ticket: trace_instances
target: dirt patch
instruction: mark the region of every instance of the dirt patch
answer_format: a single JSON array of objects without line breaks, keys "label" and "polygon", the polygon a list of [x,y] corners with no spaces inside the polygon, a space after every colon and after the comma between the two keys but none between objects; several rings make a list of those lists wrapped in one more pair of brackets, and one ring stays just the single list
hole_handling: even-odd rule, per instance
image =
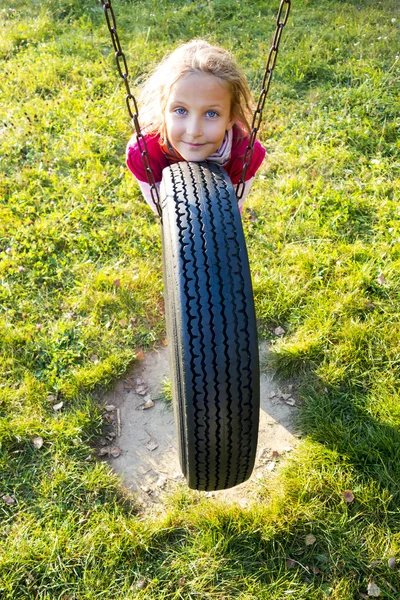
[{"label": "dirt patch", "polygon": [[[162,503],[165,491],[185,482],[180,469],[172,407],[160,397],[163,381],[169,377],[168,358],[168,349],[164,347],[151,353],[146,354],[140,364],[135,366],[102,400],[106,408],[106,418],[109,422],[108,438],[104,439],[100,454],[109,459],[112,467],[122,478],[125,486],[136,494],[138,503],[145,508]],[[205,493],[209,497],[220,498],[246,506],[254,496],[259,479],[276,468],[279,458],[294,448],[298,440],[294,428],[294,418],[297,410],[295,389],[289,384],[279,386],[270,372],[264,370],[261,374],[261,405],[259,435],[256,464],[251,478],[246,482],[232,489]],[[264,358],[268,350],[266,343],[260,346],[260,358]]]}]

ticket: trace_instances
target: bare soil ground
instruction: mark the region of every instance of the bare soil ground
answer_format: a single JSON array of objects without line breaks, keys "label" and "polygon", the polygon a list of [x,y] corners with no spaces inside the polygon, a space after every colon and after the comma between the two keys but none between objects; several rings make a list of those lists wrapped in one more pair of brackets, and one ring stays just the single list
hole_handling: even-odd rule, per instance
[{"label": "bare soil ground", "polygon": [[[179,464],[172,406],[160,397],[163,381],[169,377],[168,360],[168,349],[165,347],[145,355],[141,361],[102,398],[105,409],[106,428],[99,454],[109,461],[114,471],[121,476],[125,486],[135,494],[138,504],[146,511],[151,508],[159,509],[167,492],[185,483]],[[297,402],[295,384],[276,382],[272,374],[264,369],[261,374],[261,405],[259,435],[256,464],[251,478],[246,482],[232,489],[206,493],[207,497],[212,497],[238,503],[244,507],[254,500],[259,483],[263,476],[274,470],[281,459],[296,446],[297,438],[294,423]],[[268,351],[266,343],[260,346],[261,364],[266,363],[263,359]]]}]

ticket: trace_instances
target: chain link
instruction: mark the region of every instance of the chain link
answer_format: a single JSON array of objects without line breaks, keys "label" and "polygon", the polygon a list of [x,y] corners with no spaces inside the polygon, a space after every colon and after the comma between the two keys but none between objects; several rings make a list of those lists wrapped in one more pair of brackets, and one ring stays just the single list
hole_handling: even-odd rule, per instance
[{"label": "chain link", "polygon": [[[273,41],[269,53],[263,78],[261,86],[262,87],[256,109],[253,116],[251,127],[251,133],[247,147],[244,156],[242,173],[241,178],[236,188],[236,194],[238,201],[242,198],[245,187],[245,179],[247,171],[252,159],[256,137],[261,124],[263,111],[270,85],[273,70],[275,66],[281,37],[283,28],[286,24],[288,19],[291,4],[291,0],[281,0],[276,22],[276,29]],[[284,8],[286,9],[283,15]]]},{"label": "chain link", "polygon": [[125,55],[122,50],[117,31],[115,15],[112,7],[111,0],[100,0],[105,16],[108,28],[110,33],[115,54],[115,58],[119,74],[124,82],[126,93],[126,102],[128,111],[135,128],[138,147],[141,153],[142,162],[150,189],[151,197],[156,207],[160,220],[162,217],[162,213],[159,194],[157,188],[153,172],[151,168],[146,141],[139,124],[139,113],[136,100],[130,89],[128,67]]}]

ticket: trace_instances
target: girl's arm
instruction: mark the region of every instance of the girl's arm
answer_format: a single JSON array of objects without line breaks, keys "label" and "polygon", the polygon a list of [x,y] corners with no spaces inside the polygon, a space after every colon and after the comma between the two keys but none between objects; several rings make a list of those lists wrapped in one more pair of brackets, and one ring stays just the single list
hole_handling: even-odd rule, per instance
[{"label": "girl's arm", "polygon": [[[158,212],[156,207],[153,201],[151,193],[151,187],[148,183],[143,181],[137,180],[137,181],[142,192],[144,198],[149,205],[152,209],[154,213],[158,215]],[[159,194],[160,191],[160,182],[156,182],[156,187]]]}]

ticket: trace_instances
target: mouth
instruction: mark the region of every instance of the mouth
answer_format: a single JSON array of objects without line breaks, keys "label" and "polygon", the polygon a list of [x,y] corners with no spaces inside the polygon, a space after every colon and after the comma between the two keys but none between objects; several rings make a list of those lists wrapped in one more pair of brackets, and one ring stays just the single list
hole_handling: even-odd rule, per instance
[{"label": "mouth", "polygon": [[197,149],[201,148],[206,145],[204,144],[194,143],[188,142],[184,142],[184,143],[188,148],[193,149]]}]

